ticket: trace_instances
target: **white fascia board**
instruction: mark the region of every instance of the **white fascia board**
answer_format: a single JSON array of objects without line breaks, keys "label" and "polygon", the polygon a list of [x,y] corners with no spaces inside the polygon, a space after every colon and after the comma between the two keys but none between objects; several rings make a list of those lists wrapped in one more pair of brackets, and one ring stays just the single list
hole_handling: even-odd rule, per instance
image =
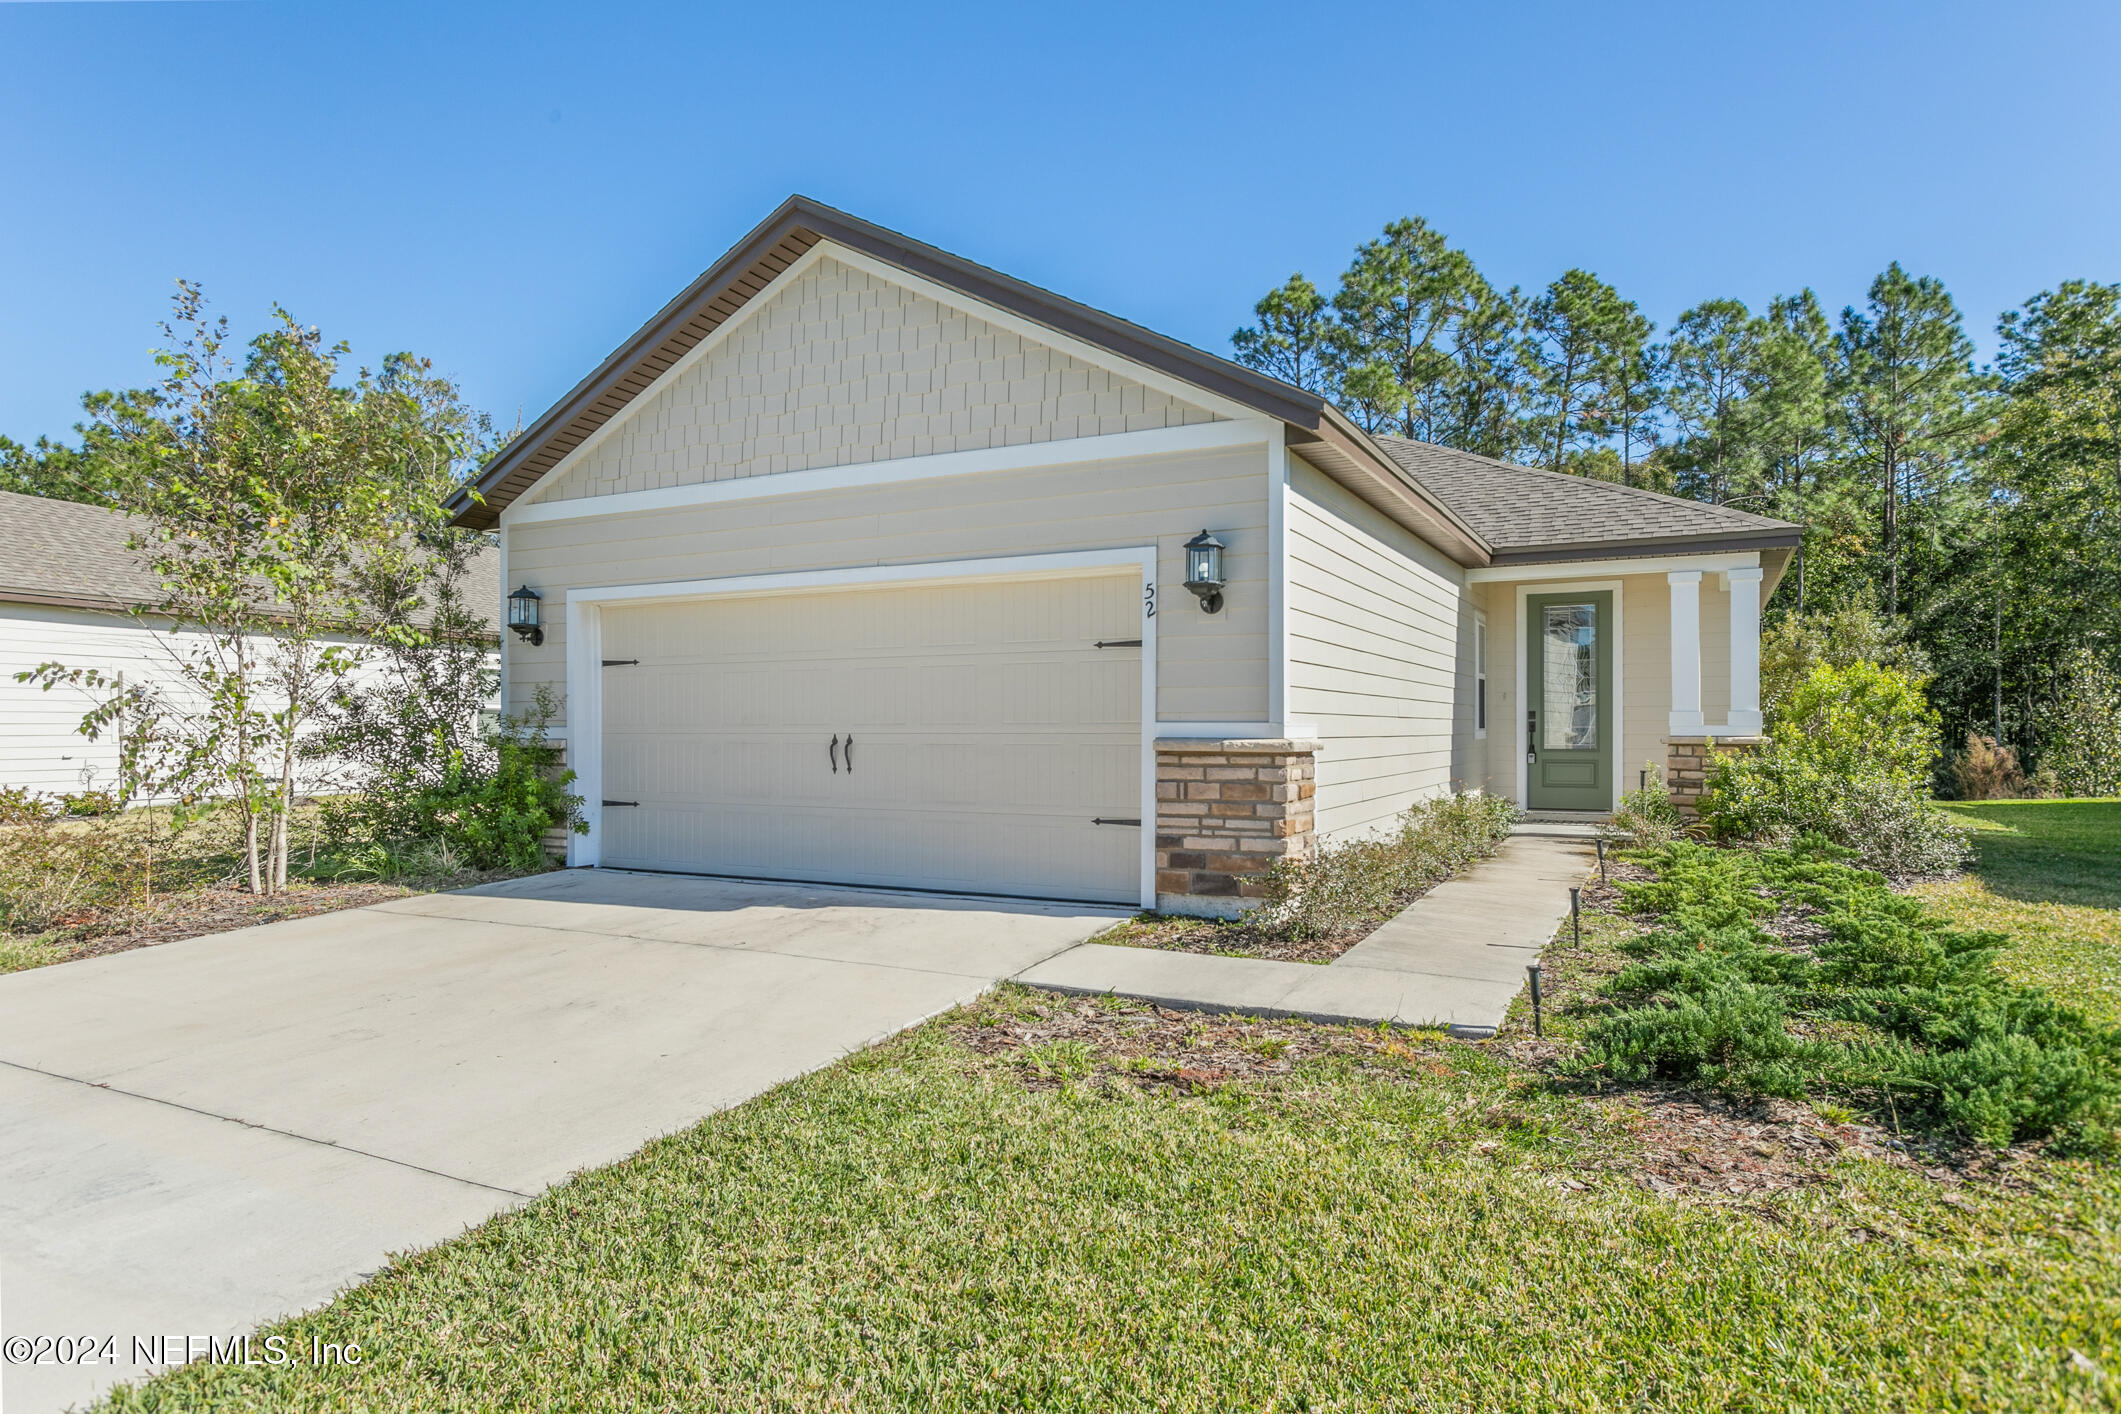
[{"label": "white fascia board", "polygon": [[1747,551],[1638,558],[1560,561],[1518,565],[1475,567],[1464,572],[1467,583],[1509,582],[1538,582],[1620,574],[1661,574],[1691,569],[1714,574],[1760,564],[1758,551]]},{"label": "white fascia board", "polygon": [[564,521],[589,520],[694,507],[958,477],[1084,465],[1100,462],[1231,449],[1266,444],[1276,423],[1256,416],[1247,419],[969,450],[728,479],[529,505],[520,498],[500,513],[504,527]]}]

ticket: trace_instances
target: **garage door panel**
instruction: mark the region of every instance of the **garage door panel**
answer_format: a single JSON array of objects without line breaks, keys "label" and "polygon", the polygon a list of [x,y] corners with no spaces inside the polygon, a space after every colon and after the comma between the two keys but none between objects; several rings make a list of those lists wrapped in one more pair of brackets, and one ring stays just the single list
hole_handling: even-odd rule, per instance
[{"label": "garage door panel", "polygon": [[[1139,829],[1091,824],[1093,816],[1131,818],[1140,812],[1140,650],[1094,648],[1095,641],[1139,634],[1139,577],[1133,576],[883,588],[608,608],[604,614],[604,656],[641,662],[605,672],[604,798],[641,803],[604,811],[601,857],[609,865],[1131,901],[1139,895]],[[829,741],[855,739],[853,771],[827,753]]]}]

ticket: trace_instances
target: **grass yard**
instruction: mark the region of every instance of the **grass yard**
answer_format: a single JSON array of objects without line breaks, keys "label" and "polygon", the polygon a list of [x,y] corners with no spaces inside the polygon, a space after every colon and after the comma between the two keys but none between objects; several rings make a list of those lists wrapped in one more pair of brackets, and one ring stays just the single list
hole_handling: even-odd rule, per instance
[{"label": "grass yard", "polygon": [[2015,942],[1997,960],[2012,976],[2047,989],[2108,1024],[2121,1024],[2121,800],[2029,800],[1950,804],[1952,813],[1975,831],[1976,863],[1964,878],[1920,887],[1916,892],[1962,925],[2010,932]]},{"label": "grass yard", "polygon": [[[987,1410],[1635,1408],[1851,1410],[2121,1408],[2121,1291],[2121,1171],[2073,1162],[2007,1166],[1985,1174],[1926,1176],[1916,1160],[1825,1152],[1785,1181],[1748,1195],[1648,1183],[1633,1170],[1658,1116],[1622,1099],[1553,1091],[1488,1048],[1417,1034],[1224,1021],[1011,989],[593,1172],[454,1242],[407,1258],[320,1311],[277,1327],[295,1343],[359,1341],[369,1360],[356,1369],[190,1367],[113,1398],[115,1409],[820,1409]],[[1720,1142],[1763,1146],[1739,1123]]]}]

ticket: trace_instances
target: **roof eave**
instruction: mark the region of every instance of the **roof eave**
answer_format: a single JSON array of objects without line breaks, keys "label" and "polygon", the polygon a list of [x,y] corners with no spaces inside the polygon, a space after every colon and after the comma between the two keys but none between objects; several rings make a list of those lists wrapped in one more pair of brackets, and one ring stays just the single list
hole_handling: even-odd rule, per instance
[{"label": "roof eave", "polygon": [[1793,525],[1783,528],[1699,535],[1636,538],[1495,549],[1489,563],[1498,567],[1575,561],[1608,560],[1695,553],[1740,552],[1751,550],[1792,549],[1802,541],[1802,527]]}]

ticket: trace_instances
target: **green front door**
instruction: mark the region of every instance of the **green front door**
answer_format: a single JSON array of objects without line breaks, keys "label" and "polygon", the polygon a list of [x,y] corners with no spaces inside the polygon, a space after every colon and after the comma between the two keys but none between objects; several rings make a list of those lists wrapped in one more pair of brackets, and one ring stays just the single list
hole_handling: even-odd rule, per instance
[{"label": "green front door", "polygon": [[1610,636],[1612,593],[1608,592],[1530,595],[1527,600],[1528,809],[1604,811],[1612,809],[1612,654]]}]

